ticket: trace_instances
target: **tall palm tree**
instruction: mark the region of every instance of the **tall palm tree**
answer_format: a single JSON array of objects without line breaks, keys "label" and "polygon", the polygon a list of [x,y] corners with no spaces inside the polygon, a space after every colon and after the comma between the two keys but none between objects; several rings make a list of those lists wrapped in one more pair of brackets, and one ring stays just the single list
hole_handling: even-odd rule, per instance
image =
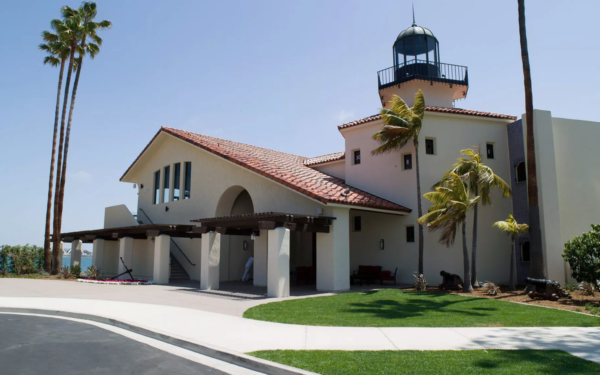
[{"label": "tall palm tree", "polygon": [[60,108],[60,99],[64,70],[67,60],[70,54],[70,44],[68,40],[61,39],[58,35],[45,30],[42,34],[43,40],[48,43],[38,45],[39,49],[48,53],[44,60],[44,64],[48,64],[54,67],[60,66],[54,124],[53,140],[50,167],[46,217],[45,228],[44,257],[44,268],[47,272],[51,272],[51,248],[50,237],[51,229],[50,229],[52,205],[52,198],[54,174],[56,149],[57,145],[58,127]]},{"label": "tall palm tree", "polygon": [[469,190],[462,178],[452,171],[441,187],[436,187],[434,192],[424,193],[424,197],[433,203],[428,213],[418,219],[418,222],[422,225],[426,225],[432,231],[442,229],[442,234],[439,241],[449,247],[454,243],[458,227],[462,226],[463,254],[464,271],[463,280],[463,292],[472,292],[473,290],[471,283],[469,257],[466,233],[467,212],[472,211],[481,197],[470,198]]},{"label": "tall palm tree", "polygon": [[[489,205],[492,203],[491,192],[493,188],[499,188],[504,197],[511,197],[511,187],[488,166],[483,163],[479,148],[472,149],[465,149],[460,152],[466,157],[461,157],[444,176],[441,182],[435,185],[434,187],[440,184],[453,173],[463,177],[468,183],[470,191],[476,196],[480,196],[482,205]],[[477,278],[477,269],[476,265],[477,255],[478,223],[478,207],[479,203],[476,203],[473,210],[473,229],[471,271],[471,283],[474,288],[478,288],[479,284]]]},{"label": "tall palm tree", "polygon": [[[385,108],[379,110],[384,121],[384,125],[381,130],[372,136],[373,139],[378,141],[382,144],[371,152],[374,155],[391,152],[395,150],[399,150],[412,140],[415,150],[416,179],[417,183],[417,199],[418,216],[422,217],[422,207],[420,177],[419,152],[419,135],[421,130],[426,107],[423,92],[420,90],[415,94],[413,107],[409,107],[402,98],[394,95],[389,109]],[[424,274],[424,239],[423,226],[420,222],[418,226],[419,243],[418,274]]]},{"label": "tall palm tree", "polygon": [[511,214],[506,221],[499,221],[494,223],[493,226],[511,237],[512,243],[510,266],[509,290],[513,291],[516,290],[515,281],[515,266],[516,262],[515,257],[516,257],[515,250],[516,239],[521,235],[527,232],[529,227],[527,224],[519,224]]},{"label": "tall palm tree", "polygon": [[[84,55],[88,53],[92,59],[99,53],[99,47],[102,43],[102,39],[97,34],[97,29],[110,28],[111,22],[106,20],[99,22],[93,21],[97,14],[97,7],[95,2],[84,2],[77,11],[67,6],[63,8],[63,13],[67,18],[76,19],[81,22],[76,38],[80,41],[77,50],[79,57],[77,61],[77,70],[73,87],[65,139],[64,152],[62,171],[60,178],[60,188],[58,206],[59,213],[58,218],[58,234],[62,229],[62,218],[64,198],[64,190],[66,179],[67,164],[71,127],[74,108]],[[92,39],[95,43],[86,42],[87,38]]]},{"label": "tall palm tree", "polygon": [[64,142],[66,113],[71,77],[75,62],[74,57],[77,45],[77,37],[80,27],[80,20],[76,17],[70,18],[66,16],[63,8],[64,21],[56,19],[51,22],[52,26],[58,33],[61,39],[68,41],[70,48],[69,61],[62,112],[57,163],[57,174],[54,197],[53,239],[52,263],[51,274],[57,274],[61,266],[60,261],[60,242],[59,211],[60,181],[62,174],[62,165]]},{"label": "tall palm tree", "polygon": [[524,0],[518,0],[519,27],[521,54],[523,68],[524,78],[526,117],[526,138],[527,160],[527,183],[529,208],[530,240],[531,248],[530,257],[531,261],[530,266],[530,272],[532,277],[537,278],[546,278],[546,274],[544,265],[542,245],[540,216],[539,209],[537,174],[537,166],[535,152],[535,141],[533,127],[533,107],[532,84],[526,33],[525,7]]}]

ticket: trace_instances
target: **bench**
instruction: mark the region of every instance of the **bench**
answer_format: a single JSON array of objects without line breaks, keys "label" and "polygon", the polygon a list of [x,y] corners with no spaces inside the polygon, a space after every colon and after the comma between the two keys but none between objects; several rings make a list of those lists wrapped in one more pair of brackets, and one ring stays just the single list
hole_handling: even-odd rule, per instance
[{"label": "bench", "polygon": [[350,277],[351,285],[354,284],[355,280],[359,280],[361,287],[364,280],[368,284],[372,281],[381,280],[381,266],[368,266],[360,265],[358,270],[353,272],[353,273]]}]

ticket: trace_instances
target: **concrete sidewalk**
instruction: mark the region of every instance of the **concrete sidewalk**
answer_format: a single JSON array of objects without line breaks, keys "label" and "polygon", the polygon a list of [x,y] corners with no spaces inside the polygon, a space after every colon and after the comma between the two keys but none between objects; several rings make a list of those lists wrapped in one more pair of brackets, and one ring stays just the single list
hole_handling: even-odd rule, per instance
[{"label": "concrete sidewalk", "polygon": [[579,328],[575,327],[555,328],[398,328],[324,327],[291,325],[251,320],[233,316],[185,308],[123,302],[76,299],[0,297],[0,308],[27,308],[90,314],[120,321],[145,329],[198,344],[204,344],[242,353],[259,350],[287,349],[300,350],[454,350],[481,349],[559,349],[600,364],[600,328]]}]

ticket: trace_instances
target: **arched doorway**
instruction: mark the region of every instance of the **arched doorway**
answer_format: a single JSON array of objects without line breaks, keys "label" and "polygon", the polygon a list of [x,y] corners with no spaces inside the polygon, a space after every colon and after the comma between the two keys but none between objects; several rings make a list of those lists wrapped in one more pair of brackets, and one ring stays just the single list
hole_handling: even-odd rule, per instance
[{"label": "arched doorway", "polygon": [[[245,265],[249,258],[254,255],[254,245],[250,236],[226,235],[221,235],[221,250],[219,276],[220,281],[237,281],[241,280],[245,269]],[[248,191],[241,186],[236,185],[225,190],[218,202],[215,214],[216,217],[227,216],[231,216],[254,213],[254,207],[252,199]]]}]

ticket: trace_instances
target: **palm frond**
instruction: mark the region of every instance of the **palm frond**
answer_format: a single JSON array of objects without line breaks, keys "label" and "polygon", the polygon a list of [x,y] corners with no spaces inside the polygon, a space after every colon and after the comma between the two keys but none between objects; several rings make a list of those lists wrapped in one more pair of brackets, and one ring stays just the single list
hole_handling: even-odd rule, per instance
[{"label": "palm frond", "polygon": [[414,97],[414,101],[412,111],[419,119],[423,119],[424,117],[426,105],[425,104],[425,100],[424,95],[421,89],[419,89],[417,93],[416,93]]}]

